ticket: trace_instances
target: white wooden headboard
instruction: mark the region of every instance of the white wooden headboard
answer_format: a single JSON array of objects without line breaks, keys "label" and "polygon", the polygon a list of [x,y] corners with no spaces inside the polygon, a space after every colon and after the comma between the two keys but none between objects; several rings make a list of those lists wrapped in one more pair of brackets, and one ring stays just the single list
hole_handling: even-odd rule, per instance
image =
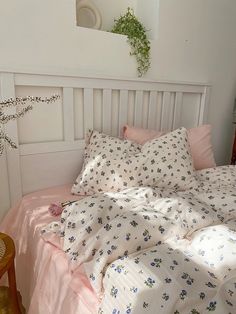
[{"label": "white wooden headboard", "polygon": [[12,73],[0,73],[0,92],[2,100],[11,97],[31,95],[36,96],[49,96],[56,93],[62,96],[55,104],[35,104],[32,112],[16,122],[10,122],[6,128],[7,133],[18,143],[18,149],[14,150],[7,149],[6,155],[11,203],[13,203],[26,193],[44,188],[73,182],[81,167],[83,160],[84,139],[87,129],[93,128],[115,136],[120,135],[122,126],[126,123],[140,127],[164,130],[171,130],[180,126],[193,127],[207,122],[207,107],[209,96],[209,85],[196,83],[168,82],[159,82],[143,80],[78,77],[71,77],[59,75],[47,75]]}]

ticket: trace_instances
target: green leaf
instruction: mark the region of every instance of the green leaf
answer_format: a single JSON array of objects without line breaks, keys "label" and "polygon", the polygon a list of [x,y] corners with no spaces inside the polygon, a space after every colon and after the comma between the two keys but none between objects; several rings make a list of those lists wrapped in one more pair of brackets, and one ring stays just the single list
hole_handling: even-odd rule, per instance
[{"label": "green leaf", "polygon": [[128,41],[131,47],[130,55],[136,56],[136,60],[138,65],[137,67],[138,75],[139,77],[145,74],[148,70],[150,66],[150,42],[147,37],[146,30],[144,26],[137,18],[134,14],[133,10],[130,8],[128,8],[126,13],[119,18],[114,20],[115,23],[111,31],[111,32],[125,35],[128,37]]}]

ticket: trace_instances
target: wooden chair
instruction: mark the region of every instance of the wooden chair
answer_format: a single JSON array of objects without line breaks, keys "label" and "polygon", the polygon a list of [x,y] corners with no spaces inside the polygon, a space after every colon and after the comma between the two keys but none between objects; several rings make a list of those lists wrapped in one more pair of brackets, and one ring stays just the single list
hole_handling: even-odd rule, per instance
[{"label": "wooden chair", "polygon": [[9,291],[10,295],[10,302],[13,314],[20,314],[21,312],[17,294],[16,282],[15,271],[14,263],[15,253],[15,246],[13,240],[7,235],[3,233],[0,233],[0,279],[6,271],[8,274]]}]

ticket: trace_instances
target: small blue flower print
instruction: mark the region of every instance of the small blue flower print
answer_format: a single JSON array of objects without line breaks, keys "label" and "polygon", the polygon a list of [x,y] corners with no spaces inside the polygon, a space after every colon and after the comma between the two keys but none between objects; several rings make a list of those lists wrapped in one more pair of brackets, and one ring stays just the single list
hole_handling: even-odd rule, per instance
[{"label": "small blue flower print", "polygon": [[112,297],[116,298],[118,293],[118,289],[116,288],[114,287],[116,286],[112,286],[110,294]]},{"label": "small blue flower print", "polygon": [[149,263],[152,265],[150,266],[160,267],[160,266],[162,262],[162,260],[160,259],[156,258],[152,261],[154,262]]},{"label": "small blue flower print", "polygon": [[137,293],[138,289],[137,287],[133,287],[129,289],[131,290],[129,291],[136,293]]},{"label": "small blue flower print", "polygon": [[147,278],[147,281],[146,279],[144,283],[150,288],[152,288],[155,282],[155,280],[153,280],[151,277]]},{"label": "small blue flower print", "polygon": [[215,311],[217,302],[215,301],[213,302],[211,301],[208,306],[207,309],[209,311]]}]

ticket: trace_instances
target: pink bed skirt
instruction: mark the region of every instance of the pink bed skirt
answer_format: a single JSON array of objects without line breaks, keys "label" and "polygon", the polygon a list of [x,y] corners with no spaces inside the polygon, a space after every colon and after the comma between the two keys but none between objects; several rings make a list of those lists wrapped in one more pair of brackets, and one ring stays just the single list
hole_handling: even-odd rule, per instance
[{"label": "pink bed skirt", "polygon": [[[8,234],[14,239],[16,247],[16,268],[17,284],[22,296],[24,305],[30,314],[76,314],[91,314],[97,313],[99,303],[82,268],[77,272],[72,274],[69,270],[68,261],[63,251],[48,243],[44,242],[40,235],[41,227],[56,219],[49,214],[48,207],[50,203],[54,203],[77,199],[79,198],[70,194],[70,185],[47,189],[33,193],[24,197],[16,207],[11,208],[0,225],[0,231]],[[57,238],[53,239],[58,242]]]}]

